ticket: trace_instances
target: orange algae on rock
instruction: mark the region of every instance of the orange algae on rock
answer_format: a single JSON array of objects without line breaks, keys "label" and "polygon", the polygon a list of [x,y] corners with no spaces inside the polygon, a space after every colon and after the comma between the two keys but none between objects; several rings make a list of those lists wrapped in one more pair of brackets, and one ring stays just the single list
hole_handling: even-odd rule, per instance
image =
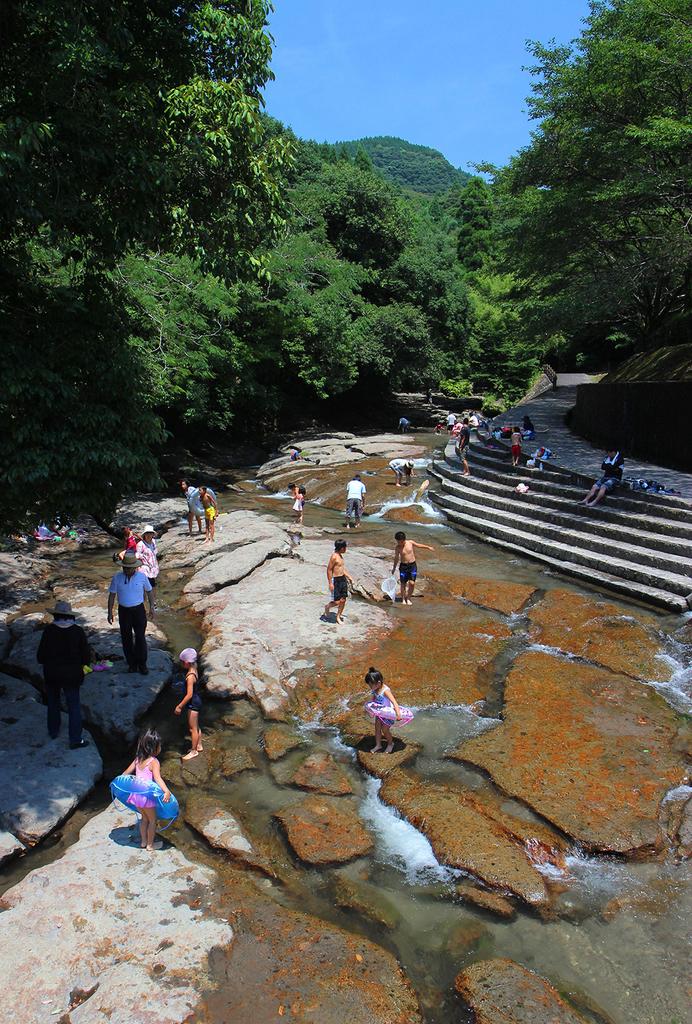
[{"label": "orange algae on rock", "polygon": [[551,591],[528,612],[531,625],[530,637],[533,641],[561,650],[602,665],[616,672],[642,679],[667,682],[671,675],[671,668],[658,656],[661,645],[653,617],[641,613],[624,615],[622,610],[611,603],[557,589]]},{"label": "orange algae on rock", "polygon": [[535,587],[517,583],[471,577],[463,577],[447,581],[451,592],[456,596],[476,605],[501,612],[508,615],[519,611],[536,591]]},{"label": "orange algae on rock", "polygon": [[584,1018],[565,1002],[558,993],[545,979],[508,959],[491,959],[476,963],[458,974],[455,980],[456,992],[467,1002],[474,1012],[476,1024],[585,1024]]},{"label": "orange algae on rock", "polygon": [[369,852],[373,845],[372,839],[361,823],[355,803],[347,798],[316,796],[310,796],[276,812],[275,816],[284,826],[289,844],[300,859],[311,864],[325,864],[348,861]]},{"label": "orange algae on rock", "polygon": [[560,837],[546,826],[519,819],[503,811],[496,799],[456,786],[419,780],[401,770],[395,770],[386,775],[379,793],[384,802],[393,806],[428,838],[441,863],[470,872],[491,888],[516,895],[530,905],[541,907],[549,905],[550,895],[546,880],[539,870],[533,854],[534,848],[558,866],[564,865],[564,844]]},{"label": "orange algae on rock", "polygon": [[589,848],[627,853],[660,846],[663,840],[658,821],[659,806],[667,791],[684,780],[684,763],[675,747],[680,718],[652,689],[628,677],[615,675],[605,670],[572,662],[541,652],[527,652],[518,658],[506,681],[504,721],[492,730],[462,743],[450,756],[485,769],[501,789],[522,801]]}]

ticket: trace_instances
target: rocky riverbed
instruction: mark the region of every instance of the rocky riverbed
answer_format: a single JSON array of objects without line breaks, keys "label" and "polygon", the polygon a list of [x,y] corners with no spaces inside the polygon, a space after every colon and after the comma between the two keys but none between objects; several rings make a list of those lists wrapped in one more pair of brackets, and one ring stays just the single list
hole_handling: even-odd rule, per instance
[{"label": "rocky riverbed", "polygon": [[[152,521],[161,531],[161,623],[148,631],[153,671],[147,679],[123,675],[118,633],[105,622],[105,586],[111,572],[109,539],[91,527],[86,551],[27,551],[2,554],[4,585],[0,737],[11,768],[0,802],[0,853],[13,884],[2,897],[5,934],[0,960],[8,977],[40,977],[28,996],[17,986],[5,1001],[12,1018],[41,1022],[315,1020],[339,1022],[550,1021],[639,1024],[684,1018],[677,951],[690,830],[684,718],[664,698],[684,673],[688,650],[676,622],[587,593],[457,535],[410,495],[424,478],[428,439],[342,435],[296,442],[309,461],[290,462],[287,450],[222,495],[215,545],[187,535],[181,499],[140,495],[119,509],[118,524]],[[45,738],[35,651],[47,604],[60,596],[74,603],[99,658],[113,659],[113,669],[87,676],[82,700],[93,745],[81,752]],[[164,733],[163,774],[181,801],[182,819],[163,835],[163,849],[149,856],[137,849],[132,815],[108,806],[100,776],[123,769],[141,723],[155,720]],[[200,648],[206,688],[203,756],[184,763],[169,691],[177,650],[192,641]],[[372,754],[362,678],[371,663],[381,669],[400,701],[419,709],[390,756]],[[403,519],[414,538],[434,546],[420,560],[421,578],[412,610],[390,604],[379,585],[391,570],[392,534]],[[348,538],[347,565],[356,582],[343,627],[322,619],[326,560],[340,534]],[[348,536],[340,516],[346,481],[358,470],[367,484],[369,518]],[[54,858],[42,854],[95,784],[94,813]],[[289,482],[304,483],[310,500],[297,547],[289,503],[280,498]],[[412,491],[396,491],[387,460],[402,453],[418,460]],[[604,962],[619,982],[605,982]]]}]

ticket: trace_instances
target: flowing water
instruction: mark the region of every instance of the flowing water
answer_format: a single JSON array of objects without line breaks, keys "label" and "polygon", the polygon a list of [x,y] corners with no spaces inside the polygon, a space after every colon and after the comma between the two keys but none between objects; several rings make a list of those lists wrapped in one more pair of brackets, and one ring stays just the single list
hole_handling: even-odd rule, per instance
[{"label": "flowing water", "polygon": [[[203,788],[241,816],[251,833],[266,840],[279,854],[290,877],[290,885],[266,885],[278,901],[365,935],[394,953],[416,989],[427,1024],[466,1020],[463,1009],[452,992],[455,973],[477,959],[507,956],[536,971],[577,1002],[586,1018],[601,1024],[682,1024],[688,1017],[686,921],[689,917],[689,869],[670,860],[635,862],[616,857],[586,856],[573,847],[554,919],[545,920],[528,910],[520,910],[514,920],[503,921],[451,899],[452,887],[461,874],[439,863],[427,838],[378,798],[381,783],[359,770],[354,753],[318,713],[298,723],[305,745],[273,766],[258,756],[258,770],[226,779],[214,776]],[[289,851],[272,814],[298,797],[300,791],[280,781],[312,750],[328,750],[348,775],[359,803],[360,817],[374,838],[373,853],[346,866],[316,869],[301,865]],[[460,782],[478,791],[494,789],[484,774],[445,757],[462,740],[493,726],[501,710],[504,676],[514,655],[529,646],[526,620],[521,614],[508,617],[487,613],[512,628],[512,640],[492,667],[491,694],[482,718],[472,707],[424,706],[406,731],[406,739],[422,746],[414,770],[423,779]],[[469,575],[528,584],[542,592],[556,586],[578,593],[589,592],[526,561],[513,558],[447,527],[439,513],[424,499],[419,524],[405,523],[407,535],[436,547],[420,560],[424,574]],[[4,889],[35,867],[52,860],[77,837],[81,823],[108,804],[108,790],[104,780],[68,823],[30,856],[11,864],[1,879]],[[437,602],[433,594],[416,602],[419,625],[401,656],[415,660],[423,657],[422,636],[435,654],[436,634],[455,627],[468,606],[450,601]],[[167,581],[164,564],[159,592],[159,620],[173,652],[202,643],[196,622],[176,607],[183,581]],[[223,727],[230,705],[205,701],[203,728],[221,748],[259,747],[264,722],[255,710],[243,730]],[[690,710],[688,649],[671,638],[663,643],[661,656],[671,660],[675,671],[671,683],[655,687],[679,710]],[[109,575],[109,552],[65,555],[56,565],[59,573],[76,583],[100,581]],[[389,501],[377,514],[368,517],[350,543],[391,546],[392,532],[402,526],[383,517],[386,511],[408,504],[406,498]],[[157,723],[167,750],[185,750],[184,726],[172,714],[171,692],[164,691],[146,718]],[[289,505],[255,486],[253,490],[224,496],[223,509],[253,508],[284,520]],[[372,911],[369,916],[335,906],[334,885],[340,877],[367,885]],[[205,859],[223,873],[225,860],[210,851],[205,841],[181,822],[166,835],[193,858]],[[106,780],[121,771],[132,754],[100,737]],[[307,524],[337,528],[342,515],[313,503],[306,508]],[[530,810],[507,798],[505,808],[530,819]],[[659,620],[667,632],[680,626],[679,617]],[[603,913],[616,897],[624,907],[612,916]],[[633,608],[612,598],[626,616]]]}]

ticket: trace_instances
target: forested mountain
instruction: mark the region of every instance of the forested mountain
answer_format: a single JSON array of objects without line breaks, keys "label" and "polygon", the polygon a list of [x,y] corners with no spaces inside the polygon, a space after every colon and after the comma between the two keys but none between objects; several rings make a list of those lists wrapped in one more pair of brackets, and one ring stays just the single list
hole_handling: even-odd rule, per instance
[{"label": "forested mountain", "polygon": [[469,179],[470,175],[456,168],[436,149],[412,143],[394,136],[378,136],[337,143],[337,147],[343,146],[353,158],[360,148],[369,156],[374,167],[388,180],[405,188],[428,195],[435,195],[446,191],[453,186],[462,184]]}]

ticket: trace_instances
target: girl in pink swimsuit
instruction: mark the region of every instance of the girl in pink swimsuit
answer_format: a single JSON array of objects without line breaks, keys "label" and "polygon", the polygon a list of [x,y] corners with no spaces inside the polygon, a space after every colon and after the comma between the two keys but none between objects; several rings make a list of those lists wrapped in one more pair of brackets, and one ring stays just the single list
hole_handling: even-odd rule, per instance
[{"label": "girl in pink swimsuit", "polygon": [[[170,792],[161,776],[158,756],[161,750],[161,738],[156,730],[148,730],[140,735],[135,758],[123,774],[135,774],[136,778],[143,782],[156,783],[163,791],[163,802],[170,801]],[[133,793],[128,798],[128,802],[139,810],[141,815],[140,821],[141,847],[152,853],[154,849],[154,840],[156,829],[155,801],[146,795]]]}]

